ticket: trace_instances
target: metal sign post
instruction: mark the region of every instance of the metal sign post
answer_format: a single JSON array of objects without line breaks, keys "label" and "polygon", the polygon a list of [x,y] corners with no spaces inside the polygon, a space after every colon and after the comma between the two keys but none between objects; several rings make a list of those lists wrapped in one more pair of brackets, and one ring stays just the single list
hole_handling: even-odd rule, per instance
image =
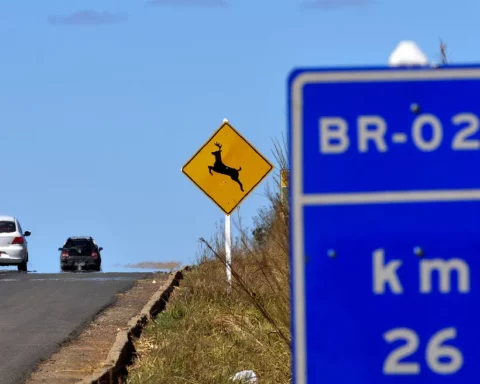
[{"label": "metal sign post", "polygon": [[231,220],[230,215],[225,215],[225,245],[226,265],[226,269],[227,281],[230,286],[231,283],[231,267],[232,263],[231,252]]}]

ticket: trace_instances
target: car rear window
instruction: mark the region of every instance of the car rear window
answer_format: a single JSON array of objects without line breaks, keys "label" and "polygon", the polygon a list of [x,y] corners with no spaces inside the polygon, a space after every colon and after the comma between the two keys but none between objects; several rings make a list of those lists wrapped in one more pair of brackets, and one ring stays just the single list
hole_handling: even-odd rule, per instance
[{"label": "car rear window", "polygon": [[93,248],[93,244],[92,241],[85,239],[70,239],[66,244],[65,248],[74,248],[91,249]]},{"label": "car rear window", "polygon": [[0,233],[11,233],[16,232],[16,227],[15,222],[9,221],[0,221]]}]

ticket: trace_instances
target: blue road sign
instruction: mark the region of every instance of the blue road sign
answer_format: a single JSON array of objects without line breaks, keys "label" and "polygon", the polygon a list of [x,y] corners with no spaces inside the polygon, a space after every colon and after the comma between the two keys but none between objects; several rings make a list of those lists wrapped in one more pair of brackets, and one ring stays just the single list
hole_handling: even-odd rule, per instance
[{"label": "blue road sign", "polygon": [[295,384],[451,384],[479,382],[480,347],[480,66],[451,66],[438,68],[395,68],[307,69],[293,71],[289,79],[289,136],[291,176],[290,194],[291,214],[291,254],[293,270],[292,296],[293,370]]}]

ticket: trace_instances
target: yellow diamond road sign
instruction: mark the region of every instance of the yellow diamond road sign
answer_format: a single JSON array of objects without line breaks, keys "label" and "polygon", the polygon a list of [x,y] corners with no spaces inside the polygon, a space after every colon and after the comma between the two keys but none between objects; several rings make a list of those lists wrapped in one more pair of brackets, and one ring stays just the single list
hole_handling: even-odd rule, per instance
[{"label": "yellow diamond road sign", "polygon": [[273,165],[238,132],[228,122],[224,122],[220,127],[183,167],[182,172],[222,209],[225,214],[230,215],[253,190],[273,170]]}]

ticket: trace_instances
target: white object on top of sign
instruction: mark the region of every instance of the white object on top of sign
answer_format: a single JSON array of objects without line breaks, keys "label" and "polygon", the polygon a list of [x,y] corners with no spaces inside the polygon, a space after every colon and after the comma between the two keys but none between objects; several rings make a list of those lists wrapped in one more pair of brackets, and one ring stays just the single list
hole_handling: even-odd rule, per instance
[{"label": "white object on top of sign", "polygon": [[428,65],[428,58],[422,51],[414,41],[401,41],[392,53],[389,58],[389,65],[394,67],[401,66],[412,66],[416,65],[420,66],[424,66]]}]

